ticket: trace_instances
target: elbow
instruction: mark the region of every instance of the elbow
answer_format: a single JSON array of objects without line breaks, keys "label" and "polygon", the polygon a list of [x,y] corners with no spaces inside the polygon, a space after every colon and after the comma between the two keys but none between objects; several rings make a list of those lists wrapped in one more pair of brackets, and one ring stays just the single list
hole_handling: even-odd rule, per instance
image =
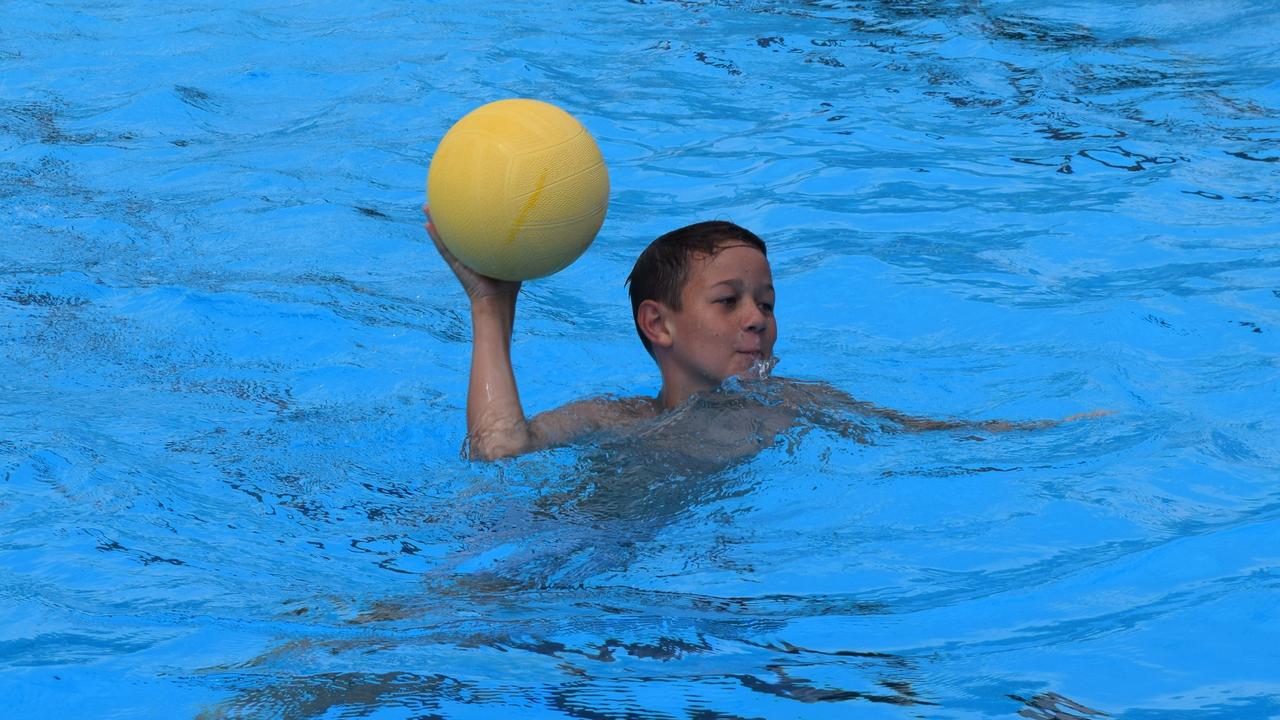
[{"label": "elbow", "polygon": [[477,444],[479,443],[470,443],[465,454],[468,460],[484,462],[491,462],[519,454],[507,448],[497,448],[487,445]]},{"label": "elbow", "polygon": [[523,454],[526,450],[525,443],[520,443],[508,438],[499,438],[483,435],[472,435],[467,438],[464,454],[467,459],[475,461],[490,462]]}]

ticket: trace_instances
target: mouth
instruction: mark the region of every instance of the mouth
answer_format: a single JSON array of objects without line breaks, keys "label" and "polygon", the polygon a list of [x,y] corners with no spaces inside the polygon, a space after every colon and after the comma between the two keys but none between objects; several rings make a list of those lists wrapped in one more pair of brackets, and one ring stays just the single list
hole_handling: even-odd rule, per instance
[{"label": "mouth", "polygon": [[771,356],[762,350],[736,350],[734,355],[735,359],[735,365],[745,368],[769,364],[771,361]]},{"label": "mouth", "polygon": [[738,355],[747,363],[738,376],[747,379],[756,379],[760,380],[768,378],[772,370],[777,363],[777,358],[773,356],[767,356],[761,351],[738,351]]}]

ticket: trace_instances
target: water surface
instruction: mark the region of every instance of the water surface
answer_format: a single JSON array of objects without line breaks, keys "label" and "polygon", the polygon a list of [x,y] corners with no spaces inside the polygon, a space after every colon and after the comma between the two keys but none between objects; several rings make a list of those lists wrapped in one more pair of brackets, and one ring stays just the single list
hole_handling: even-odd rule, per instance
[{"label": "water surface", "polygon": [[[1280,714],[1278,580],[1280,336],[1280,19],[1269,2],[901,2],[306,3],[60,4],[6,2],[0,44],[0,569],[0,696],[13,717],[1262,718]],[[767,239],[779,292],[779,375],[826,382],[859,399],[929,417],[1031,420],[1108,407],[1116,415],[1030,433],[893,433],[839,412],[783,434],[754,456],[710,465],[597,441],[487,466],[461,461],[469,330],[463,297],[422,233],[418,208],[431,151],[449,125],[476,105],[511,95],[551,100],[578,116],[600,141],[614,184],[611,212],[594,247],[566,272],[525,286],[514,346],[523,399],[532,412],[595,393],[655,393],[658,375],[636,340],[622,283],[638,250],[659,233],[698,219],[731,218]]]}]

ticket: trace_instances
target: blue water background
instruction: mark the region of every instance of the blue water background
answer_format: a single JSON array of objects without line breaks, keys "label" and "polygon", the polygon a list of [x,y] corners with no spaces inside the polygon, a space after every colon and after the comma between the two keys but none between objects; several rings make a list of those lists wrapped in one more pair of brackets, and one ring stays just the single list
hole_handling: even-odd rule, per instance
[{"label": "blue water background", "polygon": [[[1280,391],[1280,15],[1272,2],[951,2],[48,3],[0,2],[0,702],[7,718],[346,717],[1266,718],[1280,714]],[[1116,415],[1032,433],[843,436],[836,427],[807,427],[750,460],[691,473],[577,446],[485,467],[460,461],[469,333],[463,295],[426,241],[418,208],[431,152],[449,124],[478,104],[513,95],[551,100],[578,116],[598,138],[613,177],[612,209],[597,242],[575,266],[524,289],[513,350],[526,408],[536,412],[585,395],[655,393],[658,376],[634,337],[622,282],[638,250],[659,233],[701,218],[733,219],[767,238],[779,292],[779,375],[826,380],[859,398],[929,417],[1039,419],[1107,407]]]}]

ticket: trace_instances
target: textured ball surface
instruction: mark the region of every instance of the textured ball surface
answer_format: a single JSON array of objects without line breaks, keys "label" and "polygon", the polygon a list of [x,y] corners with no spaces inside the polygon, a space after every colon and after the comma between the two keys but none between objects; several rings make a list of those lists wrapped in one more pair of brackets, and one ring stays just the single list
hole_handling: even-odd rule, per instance
[{"label": "textured ball surface", "polygon": [[587,130],[572,115],[549,103],[526,99],[509,99],[486,104],[465,115],[444,135],[429,167],[427,191],[431,217],[445,245],[467,266],[484,275],[505,280],[523,280],[552,274],[569,265],[584,252],[601,228],[607,209],[609,190],[607,171],[599,148]]}]

